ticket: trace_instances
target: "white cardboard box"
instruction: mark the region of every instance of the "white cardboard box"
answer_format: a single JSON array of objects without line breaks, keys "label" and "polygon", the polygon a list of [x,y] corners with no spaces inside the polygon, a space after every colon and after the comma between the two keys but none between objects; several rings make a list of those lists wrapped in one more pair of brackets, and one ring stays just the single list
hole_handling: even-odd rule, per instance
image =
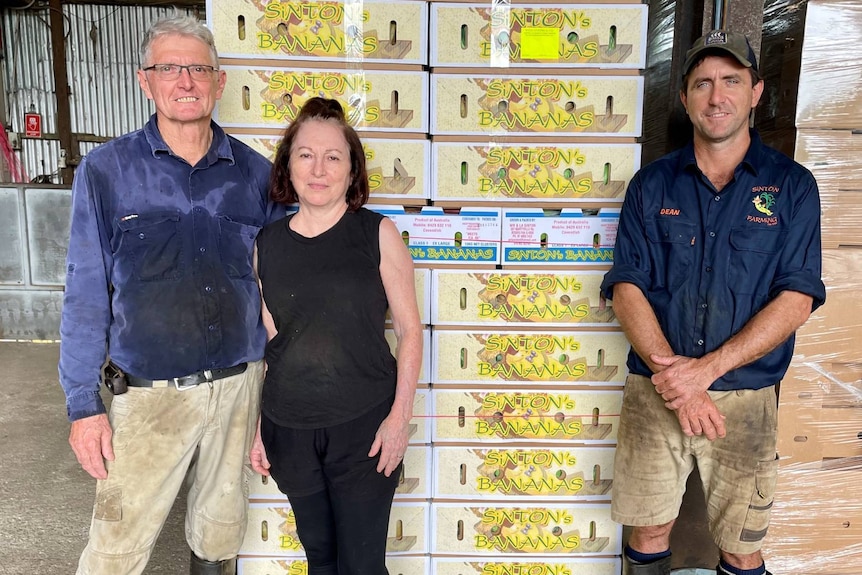
[{"label": "white cardboard box", "polygon": [[449,499],[475,501],[610,501],[613,479],[614,447],[578,447],[566,449],[555,447],[435,447],[434,452],[434,474],[433,497],[435,501]]},{"label": "white cardboard box", "polygon": [[622,401],[622,390],[582,390],[566,391],[544,390],[500,390],[475,388],[471,389],[433,389],[431,393],[434,422],[432,429],[432,442],[436,445],[458,443],[548,443],[572,445],[615,445]]},{"label": "white cardboard box", "polygon": [[622,551],[622,527],[611,520],[610,504],[534,504],[513,506],[476,503],[432,503],[431,515],[432,555],[502,555],[519,557],[541,555],[568,556],[601,555],[619,555]]}]

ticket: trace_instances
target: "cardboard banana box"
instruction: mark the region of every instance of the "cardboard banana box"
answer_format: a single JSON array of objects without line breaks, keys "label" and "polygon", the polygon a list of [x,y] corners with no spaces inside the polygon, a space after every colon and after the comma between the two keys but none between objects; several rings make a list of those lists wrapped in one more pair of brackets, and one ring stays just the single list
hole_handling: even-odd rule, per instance
[{"label": "cardboard banana box", "polygon": [[487,135],[492,134],[550,136],[607,135],[637,137],[641,136],[644,80],[639,76],[554,76],[503,74],[462,75],[433,73],[431,77],[431,106],[432,114],[431,133],[435,135]]},{"label": "cardboard banana box", "polygon": [[[426,268],[414,268],[414,285],[421,324],[426,326],[431,324],[431,287],[432,283],[431,274],[431,270]],[[391,325],[391,316],[387,312],[386,323]],[[430,349],[426,341],[425,355],[428,355]]]},{"label": "cardboard banana box", "polygon": [[502,506],[480,504],[444,503],[432,503],[431,516],[431,554],[494,555],[619,555],[622,550],[622,527],[611,520],[609,504]]},{"label": "cardboard banana box", "polygon": [[[420,368],[419,378],[417,383],[421,385],[429,384],[430,380],[430,360],[431,338],[430,329],[423,329],[423,349],[422,362]],[[384,334],[389,344],[392,355],[397,358],[397,341],[394,330],[390,329],[386,329]]]},{"label": "cardboard banana box", "polygon": [[[430,163],[431,149],[429,140],[375,138],[363,137],[362,141],[365,157],[370,194],[369,201],[385,201],[412,202],[425,204],[430,197],[431,186],[430,177]],[[281,136],[233,134],[234,137],[245,143],[266,157],[271,161],[275,160],[277,148],[281,141]]]},{"label": "cardboard banana box", "polygon": [[560,389],[584,386],[623,386],[627,374],[626,361],[630,345],[622,332],[595,332],[477,331],[434,330],[432,334],[432,347],[434,358],[432,365],[432,381],[434,385],[489,385],[497,389],[501,386],[535,386],[547,389]]},{"label": "cardboard banana box", "polygon": [[498,264],[500,253],[501,216],[499,208],[465,208],[458,210],[448,210],[435,206],[428,206],[411,211],[402,206],[388,206],[369,204],[368,208],[383,214],[393,220],[409,248],[414,263],[421,265],[430,265],[435,264],[454,265]]},{"label": "cardboard banana box", "polygon": [[[240,551],[241,555],[261,555],[299,557],[304,556],[304,551],[296,529],[296,521],[289,503],[249,503],[248,522],[245,537]],[[428,552],[429,503],[408,503],[396,502],[392,505],[387,538],[386,554],[420,554]]]},{"label": "cardboard banana box", "polygon": [[503,325],[509,327],[543,328],[548,327],[596,327],[619,326],[610,303],[600,294],[600,286],[605,272],[590,270],[571,272],[562,271],[454,270],[433,270],[431,277],[432,294],[431,323],[436,326]]},{"label": "cardboard banana box", "polygon": [[207,0],[207,21],[216,38],[222,58],[251,58],[332,61],[348,61],[423,65],[427,63],[428,14],[426,2],[403,0],[365,0],[359,3],[324,1],[309,2],[284,0],[279,1],[253,0]]},{"label": "cardboard banana box", "polygon": [[560,210],[545,211],[535,208],[503,209],[502,236],[502,264],[513,266],[576,265],[591,266],[612,264],[620,212],[619,208],[602,208],[598,210],[567,208]]},{"label": "cardboard banana box", "polygon": [[480,557],[432,557],[433,575],[620,575],[622,567],[619,558],[601,558],[589,559],[558,557],[543,559],[537,558],[532,560],[526,556],[515,560],[510,560],[503,558],[488,559]]},{"label": "cardboard banana box", "polygon": [[356,130],[399,132],[426,132],[428,124],[427,104],[428,84],[428,72],[284,68],[253,67],[223,65],[227,78],[227,85],[214,115],[217,122],[224,127],[283,129],[295,118],[304,103],[310,98],[319,96],[338,100],[344,109],[349,122]]},{"label": "cardboard banana box", "polygon": [[431,391],[433,419],[432,441],[435,445],[449,443],[506,443],[517,442],[564,443],[568,445],[614,445],[616,441],[623,390],[585,390],[561,392],[548,390],[511,390],[467,389],[463,390],[435,389]]},{"label": "cardboard banana box", "polygon": [[613,479],[614,447],[577,447],[568,449],[539,447],[521,448],[484,448],[434,446],[434,474],[433,497],[435,501],[445,499],[493,501],[610,501]]},{"label": "cardboard banana box", "polygon": [[431,11],[431,36],[432,40],[431,67],[497,67],[518,68],[565,67],[633,69],[646,68],[647,5],[567,5],[449,4],[433,3]]},{"label": "cardboard banana box", "polygon": [[[308,575],[308,562],[303,558],[239,557],[236,575]],[[430,575],[430,557],[417,557],[395,556],[388,555],[385,562],[390,575]]]},{"label": "cardboard banana box", "polygon": [[621,204],[629,181],[640,166],[641,144],[556,144],[552,145],[528,144],[449,143],[436,142],[432,146],[433,181],[431,197],[435,202],[493,202],[497,204],[517,203],[521,205],[533,203],[557,207],[567,204]]},{"label": "cardboard banana box", "polygon": [[[427,445],[409,445],[404,456],[402,470],[395,496],[395,500],[425,500],[431,497],[432,458],[431,447]],[[255,502],[288,502],[287,496],[279,491],[273,479],[255,474],[249,486],[249,499]]]}]

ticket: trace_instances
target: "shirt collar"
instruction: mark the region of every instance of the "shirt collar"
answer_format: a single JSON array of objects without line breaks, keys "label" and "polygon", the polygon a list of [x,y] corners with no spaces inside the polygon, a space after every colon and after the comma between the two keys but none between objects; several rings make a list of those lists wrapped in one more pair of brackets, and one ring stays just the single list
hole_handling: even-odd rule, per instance
[{"label": "shirt collar", "polygon": [[[749,129],[750,139],[750,145],[740,165],[744,165],[756,176],[758,172],[756,166],[759,165],[759,159],[764,146],[758,132],[754,129]],[[693,141],[690,141],[680,152],[678,169],[680,172],[689,170],[693,165],[696,169],[697,165],[694,150]]]},{"label": "shirt collar", "polygon": [[[235,162],[230,140],[221,127],[211,120],[211,127],[213,135],[213,139],[205,158],[207,166],[211,165],[222,159],[227,160],[232,166]],[[150,146],[153,156],[157,158],[160,153],[171,153],[170,149],[162,137],[158,129],[157,122],[157,115],[153,114],[148,121],[143,130],[147,141]]]}]

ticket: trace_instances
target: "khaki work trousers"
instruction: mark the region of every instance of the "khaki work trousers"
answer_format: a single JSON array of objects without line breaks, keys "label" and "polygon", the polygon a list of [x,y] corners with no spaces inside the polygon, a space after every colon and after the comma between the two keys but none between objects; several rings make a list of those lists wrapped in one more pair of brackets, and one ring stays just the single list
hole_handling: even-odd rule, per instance
[{"label": "khaki work trousers", "polygon": [[252,472],[248,462],[248,451],[256,429],[263,372],[263,361],[250,363],[244,373],[182,391],[173,388],[129,388],[128,392],[114,397],[109,416],[113,432],[114,461],[107,463],[108,479],[98,481],[89,541],[79,561],[77,575],[139,575],[145,568],[155,543],[184,481],[188,480],[189,488],[185,532],[190,548],[198,557],[210,561],[230,559],[238,553],[245,533],[248,504],[248,481]]}]

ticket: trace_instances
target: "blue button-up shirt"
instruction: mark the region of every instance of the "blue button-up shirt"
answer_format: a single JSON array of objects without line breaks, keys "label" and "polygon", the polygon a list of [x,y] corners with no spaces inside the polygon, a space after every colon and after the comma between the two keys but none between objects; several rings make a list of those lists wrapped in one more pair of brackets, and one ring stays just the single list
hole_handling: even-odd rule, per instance
[{"label": "blue button-up shirt", "polygon": [[159,133],[154,115],[143,129],[118,138],[89,152],[77,170],[72,191],[72,215],[65,294],[61,320],[60,381],[66,395],[70,421],[105,412],[99,393],[99,371],[107,355],[125,372],[148,379],[168,379],[207,369],[227,367],[262,358],[266,339],[260,316],[260,298],[252,263],[254,241],[261,226],[282,216],[283,210],[268,201],[269,161],[212,124],[213,138],[208,154],[193,167],[171,152]]},{"label": "blue button-up shirt", "polygon": [[[614,283],[626,282],[638,286],[646,296],[674,353],[697,358],[718,348],[784,289],[812,295],[814,309],[825,301],[825,287],[821,280],[820,208],[817,184],[808,170],[764,144],[753,130],[752,142],[742,162],[736,168],[733,179],[719,192],[697,166],[692,144],[642,168],[631,181],[624,201],[614,255],[614,265],[605,277],[601,288],[605,296],[612,299]],[[714,390],[756,389],[775,384],[783,377],[793,353],[793,336],[770,353],[752,363],[729,372],[710,386]],[[627,364],[632,373],[647,376],[653,375],[646,363],[631,349]]]}]

